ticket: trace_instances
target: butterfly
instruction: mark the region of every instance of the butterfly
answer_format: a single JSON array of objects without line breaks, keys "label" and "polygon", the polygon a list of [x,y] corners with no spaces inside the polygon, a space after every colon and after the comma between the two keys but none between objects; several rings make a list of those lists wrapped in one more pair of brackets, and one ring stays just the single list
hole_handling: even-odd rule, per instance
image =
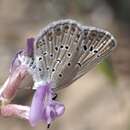
[{"label": "butterfly", "polygon": [[[73,20],[68,19],[64,20],[60,20],[55,22],[50,23],[47,27],[43,28],[36,38],[35,40],[34,47],[33,58],[32,56],[28,65],[31,69],[33,73],[34,80],[38,82],[42,81],[43,82],[50,82],[50,80],[53,84],[52,88],[56,90],[69,86],[73,82],[81,77],[97,64],[101,62],[104,58],[110,55],[112,51],[116,46],[116,41],[114,37],[108,32],[104,30],[94,27],[84,26]],[[35,89],[38,86],[34,86]]]},{"label": "butterfly", "polygon": [[55,100],[55,94],[56,90],[58,90],[62,88],[67,87],[75,81],[84,75],[92,68],[99,63],[105,58],[110,55],[113,50],[117,44],[115,39],[112,34],[107,31],[94,27],[84,26],[79,23],[75,21],[70,19],[62,20],[50,23],[49,25],[42,29],[40,33],[34,38],[28,39],[27,44],[27,49],[18,53],[13,61],[12,70],[17,66],[26,66],[28,72],[32,75],[34,83],[33,89],[37,89],[33,97],[32,104],[30,110],[30,115],[29,120],[33,127],[37,122],[41,120],[47,123],[49,128],[51,122],[57,117],[61,116],[64,112],[64,105]]}]

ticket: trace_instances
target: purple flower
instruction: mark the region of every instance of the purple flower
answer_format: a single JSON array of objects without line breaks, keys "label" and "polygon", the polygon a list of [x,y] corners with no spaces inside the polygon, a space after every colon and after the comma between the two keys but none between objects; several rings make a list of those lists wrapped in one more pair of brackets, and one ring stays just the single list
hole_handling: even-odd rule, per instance
[{"label": "purple flower", "polygon": [[35,72],[31,69],[29,64],[34,55],[33,45],[34,43],[34,38],[29,38],[27,41],[27,48],[23,50],[18,52],[14,58],[11,64],[9,77],[8,78],[7,80],[0,90],[0,102],[2,102],[2,104],[0,107],[0,112],[1,116],[17,116],[21,118],[24,118],[28,120],[32,126],[34,126],[40,121],[44,122],[48,124],[48,127],[51,123],[51,122],[55,120],[55,119],[63,114],[65,109],[64,105],[59,102],[54,100],[54,96],[55,94],[52,89],[52,85],[51,83],[47,83],[43,85],[42,84],[42,83],[36,80],[34,80],[34,84],[36,84],[37,85],[36,90],[33,97],[31,107],[14,104],[10,104],[13,98],[15,97],[19,87],[20,86],[22,82],[24,82],[26,76],[29,74],[33,77]]},{"label": "purple flower", "polygon": [[59,103],[59,102],[52,99],[54,94],[51,88],[51,84],[48,83],[48,84],[41,86],[38,87],[35,93],[33,98],[31,107],[30,112],[30,119],[29,119],[32,126],[34,126],[40,121],[46,122],[48,125],[54,120],[56,119],[54,118],[61,116],[64,112],[65,109],[63,104]]}]

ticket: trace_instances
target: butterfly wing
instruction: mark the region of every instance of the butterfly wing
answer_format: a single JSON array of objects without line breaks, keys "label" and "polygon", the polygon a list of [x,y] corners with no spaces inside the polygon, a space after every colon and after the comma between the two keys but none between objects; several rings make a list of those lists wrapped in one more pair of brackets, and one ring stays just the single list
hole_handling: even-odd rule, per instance
[{"label": "butterfly wing", "polygon": [[104,57],[108,56],[115,47],[116,43],[113,37],[110,33],[103,30],[92,27],[82,26],[78,23],[76,21],[70,20],[59,20],[61,21],[54,22],[52,23],[42,30],[35,41],[34,54],[38,76],[39,80],[47,82],[52,81],[53,83],[53,87],[56,89],[62,88],[67,86],[82,76],[87,72],[94,66],[101,61]]}]

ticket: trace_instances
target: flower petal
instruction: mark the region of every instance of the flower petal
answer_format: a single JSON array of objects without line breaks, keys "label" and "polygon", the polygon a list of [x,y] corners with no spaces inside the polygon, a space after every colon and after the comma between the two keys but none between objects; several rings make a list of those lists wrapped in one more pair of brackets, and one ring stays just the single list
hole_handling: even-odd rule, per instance
[{"label": "flower petal", "polygon": [[33,49],[34,41],[36,39],[32,38],[28,38],[27,41],[27,56],[32,57],[33,55],[33,51],[34,47]]},{"label": "flower petal", "polygon": [[50,102],[44,109],[42,116],[42,120],[46,122],[48,124],[49,124],[58,117],[62,115],[63,114],[65,109],[63,104],[62,104],[57,101],[55,101],[51,100],[51,104]]},{"label": "flower petal", "polygon": [[56,101],[55,102],[55,109],[57,116],[57,117],[63,115],[65,110],[65,109],[64,105]]},{"label": "flower petal", "polygon": [[8,104],[6,105],[1,107],[1,111],[0,114],[5,117],[10,117],[8,116],[12,117],[10,116],[15,116],[26,119],[28,120],[29,116],[30,107],[29,106],[25,106],[14,104]]},{"label": "flower petal", "polygon": [[54,109],[54,108],[49,105],[44,109],[42,116],[42,120],[48,124],[50,124],[56,117],[56,113]]},{"label": "flower petal", "polygon": [[10,68],[10,73],[13,73],[16,69],[18,67],[21,65],[21,62],[18,57],[20,55],[22,55],[23,51],[24,50],[20,50],[19,53],[18,51],[12,61]]},{"label": "flower petal", "polygon": [[50,85],[52,84],[46,84],[46,85],[38,87],[34,95],[31,107],[30,114],[30,122],[32,126],[35,126],[39,121],[43,121],[49,125],[54,119],[55,121],[55,118],[61,116],[64,112],[65,109],[63,104],[62,104],[57,101],[52,100],[54,92],[52,90]]},{"label": "flower petal", "polygon": [[3,85],[0,90],[0,101],[4,101],[2,102],[5,103],[5,104],[11,102],[11,101],[15,96],[17,91],[20,86],[20,85],[26,76],[27,75],[27,71],[26,67],[21,65],[20,67],[17,67],[15,71],[10,75],[9,76],[8,78]]},{"label": "flower petal", "polygon": [[38,87],[33,97],[32,103],[30,111],[30,119],[29,119],[32,126],[35,126],[37,122],[41,120],[42,117],[41,114],[42,111],[44,106],[44,102],[46,94],[46,87],[45,86],[41,86],[39,87]]}]

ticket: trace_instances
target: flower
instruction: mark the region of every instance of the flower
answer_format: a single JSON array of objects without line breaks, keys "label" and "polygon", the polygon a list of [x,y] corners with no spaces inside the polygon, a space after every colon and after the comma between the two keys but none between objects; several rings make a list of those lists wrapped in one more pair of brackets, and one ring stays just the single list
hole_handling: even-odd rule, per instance
[{"label": "flower", "polygon": [[14,58],[11,64],[9,76],[8,78],[0,90],[0,104],[1,102],[0,109],[0,115],[5,117],[8,116],[17,116],[24,119],[29,120],[30,124],[33,126],[34,126],[40,121],[47,123],[49,128],[52,121],[53,121],[58,117],[62,115],[63,115],[65,108],[63,104],[59,102],[54,100],[54,96],[55,94],[53,90],[52,89],[52,85],[51,83],[47,83],[43,85],[41,81],[40,85],[37,81],[34,80],[34,85],[38,84],[37,85],[36,90],[33,97],[31,107],[29,106],[24,106],[16,104],[10,104],[13,98],[15,97],[19,87],[23,81],[24,81],[26,76],[29,74],[33,77],[33,71],[29,66],[28,64],[34,56],[34,50],[33,46],[34,42],[34,38],[30,38],[28,39],[27,40],[27,48],[18,52]]},{"label": "flower", "polygon": [[34,126],[40,121],[46,122],[48,125],[49,126],[52,121],[56,119],[54,118],[61,116],[64,112],[65,109],[63,104],[62,104],[57,101],[53,100],[53,97],[54,93],[51,88],[51,84],[47,83],[46,85],[38,87],[35,93],[33,98],[31,107],[30,112],[30,119],[29,119],[32,126]]}]

